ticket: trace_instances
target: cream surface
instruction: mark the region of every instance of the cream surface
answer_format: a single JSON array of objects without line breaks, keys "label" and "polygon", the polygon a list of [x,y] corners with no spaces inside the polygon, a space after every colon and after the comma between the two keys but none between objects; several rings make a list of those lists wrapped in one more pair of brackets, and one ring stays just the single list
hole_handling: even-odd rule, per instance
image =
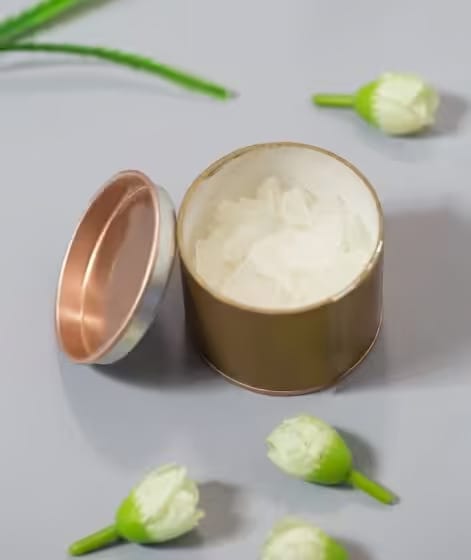
[{"label": "cream surface", "polygon": [[306,184],[291,184],[275,175],[264,178],[251,192],[232,199],[220,199],[207,217],[207,224],[195,241],[194,265],[197,273],[214,292],[240,303],[260,308],[294,308],[315,303],[342,291],[359,275],[373,253],[377,241],[376,224],[369,223],[364,214],[343,195],[341,189],[317,189]]}]

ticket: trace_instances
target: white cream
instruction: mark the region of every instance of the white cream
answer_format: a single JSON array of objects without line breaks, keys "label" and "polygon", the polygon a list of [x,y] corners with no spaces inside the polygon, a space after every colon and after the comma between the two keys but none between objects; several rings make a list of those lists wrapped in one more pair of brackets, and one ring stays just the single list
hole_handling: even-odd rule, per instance
[{"label": "white cream", "polygon": [[179,246],[181,258],[191,274],[217,296],[264,310],[289,310],[315,304],[327,297],[333,297],[348,288],[381,250],[381,211],[376,196],[361,174],[341,158],[317,148],[290,143],[284,144],[268,144],[249,147],[215,163],[198,178],[185,197],[179,216]]},{"label": "white cream", "polygon": [[211,213],[207,215],[207,224],[195,241],[194,264],[197,273],[215,293],[239,303],[260,308],[294,308],[317,303],[342,291],[361,273],[375,249],[377,234],[359,210],[337,189],[317,188],[308,184],[291,184],[275,175],[264,179],[248,193],[231,200],[223,199],[216,202]]}]

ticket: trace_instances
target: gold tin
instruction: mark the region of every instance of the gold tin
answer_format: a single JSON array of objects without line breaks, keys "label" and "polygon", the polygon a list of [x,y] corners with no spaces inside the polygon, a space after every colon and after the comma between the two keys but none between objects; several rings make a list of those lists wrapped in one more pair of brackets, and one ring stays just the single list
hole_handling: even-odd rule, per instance
[{"label": "gold tin", "polygon": [[[61,347],[71,360],[80,363],[113,363],[133,350],[154,320],[169,278],[176,250],[180,253],[187,326],[203,357],[209,365],[234,383],[255,391],[269,394],[292,395],[321,390],[333,385],[360,363],[372,347],[379,333],[382,314],[383,227],[382,210],[375,191],[363,175],[349,163],[331,152],[308,145],[283,142],[256,145],[240,149],[215,162],[196,179],[186,193],[177,219],[176,236],[172,204],[167,192],[140,172],[132,171],[121,172],[109,181],[92,201],[77,227],[64,259],[56,298],[56,332]],[[314,178],[330,189],[339,183],[356,193],[375,224],[377,239],[375,249],[361,274],[341,293],[316,304],[293,310],[262,310],[239,304],[215,294],[195,272],[192,233],[199,212],[208,211],[218,198],[237,197],[237,190],[257,185],[270,174],[278,175],[287,182]]]},{"label": "gold tin", "polygon": [[[383,218],[381,206],[375,191],[368,181],[353,165],[336,155],[320,148],[296,143],[271,143],[251,146],[236,151],[215,162],[194,181],[185,195],[177,220],[177,244],[180,251],[187,321],[190,331],[207,363],[231,381],[250,390],[270,394],[294,395],[322,390],[333,385],[360,363],[374,345],[380,329],[382,314]],[[193,201],[212,178],[222,173],[226,176],[228,184],[235,178],[246,160],[261,155],[261,161],[254,166],[254,185],[271,173],[281,173],[285,179],[297,179],[296,165],[306,165],[310,153],[325,169],[318,175],[325,177],[326,182],[348,180],[364,189],[370,200],[378,221],[376,247],[360,276],[342,292],[319,303],[291,311],[261,310],[233,302],[216,294],[195,274],[192,264],[191,246],[185,239]],[[277,153],[290,154],[284,163]]]}]

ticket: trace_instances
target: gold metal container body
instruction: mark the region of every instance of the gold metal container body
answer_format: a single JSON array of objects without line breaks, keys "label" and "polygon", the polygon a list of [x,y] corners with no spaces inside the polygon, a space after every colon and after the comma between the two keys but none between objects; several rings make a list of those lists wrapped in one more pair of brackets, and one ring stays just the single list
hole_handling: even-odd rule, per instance
[{"label": "gold metal container body", "polygon": [[[359,364],[372,348],[380,330],[382,315],[383,231],[383,219],[381,207],[375,191],[363,175],[349,163],[334,154],[318,148],[301,144],[278,143],[256,145],[241,149],[218,160],[199,176],[187,191],[177,219],[177,242],[181,257],[186,316],[189,329],[205,360],[215,369],[231,381],[246,388],[262,393],[293,395],[318,391],[332,386]],[[352,175],[361,184],[372,201],[372,211],[377,213],[377,241],[375,250],[361,274],[341,293],[313,305],[291,310],[262,310],[239,304],[214,293],[196,273],[192,264],[191,247],[187,232],[193,201],[208,180],[225,169],[227,165],[247,155],[279,150],[313,151],[322,159],[327,158],[325,177],[335,178],[337,172],[342,180],[343,173]],[[277,162],[274,151],[269,161]]]}]

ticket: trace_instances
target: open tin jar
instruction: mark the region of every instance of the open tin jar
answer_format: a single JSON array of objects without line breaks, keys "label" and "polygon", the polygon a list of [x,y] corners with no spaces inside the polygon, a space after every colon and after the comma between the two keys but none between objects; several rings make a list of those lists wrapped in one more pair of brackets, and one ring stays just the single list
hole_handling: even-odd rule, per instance
[{"label": "open tin jar", "polygon": [[[382,315],[383,216],[377,195],[363,175],[349,163],[332,153],[316,147],[293,143],[269,143],[243,148],[220,159],[203,172],[191,185],[185,195],[175,224],[173,206],[166,191],[140,172],[122,171],[106,184],[91,203],[78,226],[66,254],[59,281],[56,305],[56,332],[62,350],[73,361],[86,364],[109,364],[121,359],[135,348],[156,317],[176,256],[180,255],[186,317],[190,332],[201,354],[208,364],[231,381],[249,389],[264,393],[292,395],[317,391],[332,386],[355,367],[368,353],[378,336]],[[359,275],[339,292],[314,304],[292,309],[261,309],[232,300],[215,291],[198,275],[195,265],[195,236],[220,200],[235,200],[247,194],[268,175],[275,175],[287,182],[320,182],[327,188],[336,188],[349,204],[353,204],[367,221],[374,237],[374,247]]]}]

